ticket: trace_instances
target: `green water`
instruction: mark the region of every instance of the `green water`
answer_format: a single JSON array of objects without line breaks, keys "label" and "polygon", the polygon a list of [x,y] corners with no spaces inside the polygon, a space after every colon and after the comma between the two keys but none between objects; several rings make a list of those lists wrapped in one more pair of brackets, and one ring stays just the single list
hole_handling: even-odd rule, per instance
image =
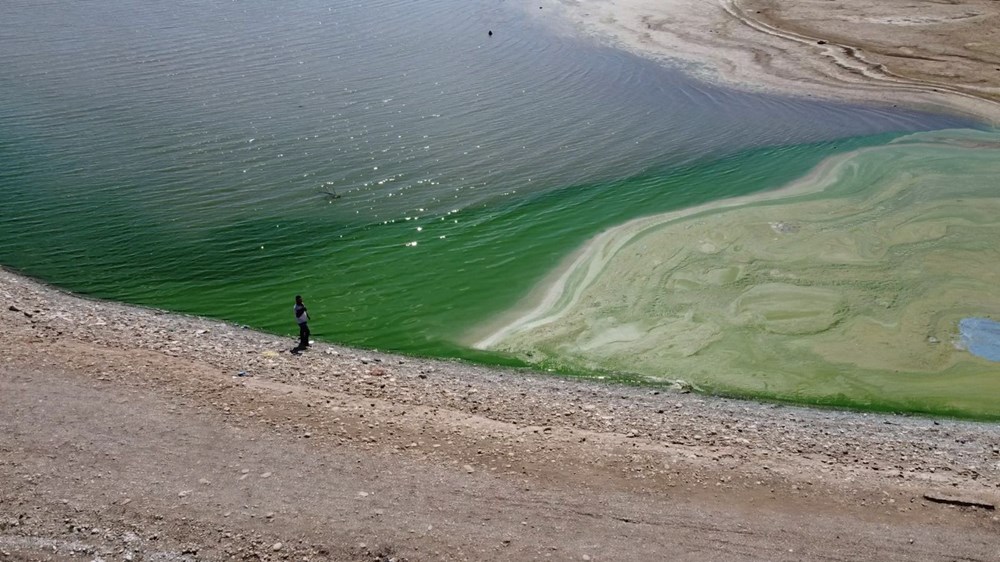
[{"label": "green water", "polygon": [[959,321],[971,317],[1000,318],[996,280],[1000,275],[1000,199],[996,179],[1000,173],[1000,134],[965,130],[916,134],[833,158],[781,190],[729,199],[625,223],[594,239],[568,269],[546,282],[548,293],[517,319],[480,344],[555,370],[598,371],[631,374],[653,382],[681,379],[715,392],[871,409],[921,412],[1000,419],[1000,364],[968,353],[959,332]]},{"label": "green water", "polygon": [[[303,294],[311,310],[312,332],[320,339],[423,355],[462,357],[504,362],[504,357],[471,350],[461,342],[468,331],[510,307],[566,255],[596,233],[637,216],[684,208],[723,197],[750,193],[780,185],[805,173],[829,155],[890,140],[889,135],[829,143],[753,150],[724,159],[663,170],[619,181],[571,186],[488,208],[404,217],[389,223],[346,224],[328,217],[337,203],[320,200],[304,210],[267,213],[219,225],[211,213],[199,220],[173,209],[145,205],[118,192],[77,204],[65,218],[67,229],[47,234],[45,243],[68,257],[62,261],[37,252],[38,242],[30,236],[32,221],[9,223],[4,259],[34,275],[91,295],[221,318],[269,331],[290,334],[296,329],[289,313],[293,294]],[[49,218],[65,205],[59,192],[47,198],[25,193],[38,214]],[[97,225],[87,217],[103,216]]]},{"label": "green water", "polygon": [[9,0],[0,23],[0,66],[9,78],[0,84],[0,263],[79,293],[214,317],[290,336],[297,330],[291,312],[294,294],[306,297],[315,338],[371,348],[499,363],[522,363],[519,354],[473,349],[471,343],[512,314],[558,264],[593,237],[630,220],[779,187],[808,172],[827,157],[888,142],[910,132],[976,126],[964,120],[912,111],[825,103],[727,90],[696,81],[683,73],[571,34],[554,34],[542,15],[488,0],[373,0],[366,2],[300,0],[277,7],[272,3],[206,3],[189,0],[160,4],[129,0],[52,4],[30,0]]}]

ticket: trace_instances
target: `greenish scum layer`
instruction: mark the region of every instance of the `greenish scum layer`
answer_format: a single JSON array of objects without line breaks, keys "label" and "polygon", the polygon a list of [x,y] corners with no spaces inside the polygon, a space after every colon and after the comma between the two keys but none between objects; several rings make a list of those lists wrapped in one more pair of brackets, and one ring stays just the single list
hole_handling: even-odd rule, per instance
[{"label": "greenish scum layer", "polygon": [[958,322],[968,316],[1000,318],[1000,135],[969,130],[918,134],[832,158],[804,178],[779,190],[631,221],[597,236],[551,277],[515,318],[480,340],[478,346],[513,354],[531,362],[562,370],[592,370],[638,374],[650,380],[682,379],[717,392],[855,407],[954,414],[1000,418],[1000,365],[971,355],[959,345]]},{"label": "greenish scum layer", "polygon": [[[895,140],[889,135],[807,145],[750,150],[717,160],[653,171],[637,178],[550,190],[512,201],[373,222],[345,218],[335,202],[312,193],[249,203],[227,200],[225,216],[212,212],[217,193],[179,190],[171,202],[142,182],[81,196],[63,178],[38,176],[45,150],[27,150],[23,141],[0,144],[6,164],[0,178],[7,187],[0,262],[81,293],[222,318],[273,332],[293,335],[292,295],[302,293],[310,307],[314,334],[321,339],[420,355],[457,357],[493,363],[531,364],[573,373],[619,373],[652,381],[686,379],[710,391],[842,406],[1000,418],[996,401],[1000,369],[953,346],[958,321],[965,316],[1000,317],[997,280],[999,136],[967,131],[918,134]],[[552,270],[570,254],[581,261]],[[768,191],[803,177],[786,189]]]}]

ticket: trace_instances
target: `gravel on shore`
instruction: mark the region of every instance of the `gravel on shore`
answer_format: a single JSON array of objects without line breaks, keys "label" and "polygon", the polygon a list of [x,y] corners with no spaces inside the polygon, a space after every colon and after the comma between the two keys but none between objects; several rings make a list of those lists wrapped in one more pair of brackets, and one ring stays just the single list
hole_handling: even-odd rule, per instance
[{"label": "gravel on shore", "polygon": [[[712,458],[727,457],[751,470],[794,480],[810,480],[809,470],[822,469],[830,483],[850,483],[851,489],[880,484],[887,479],[923,488],[946,489],[978,497],[990,497],[1000,491],[1000,427],[996,424],[822,409],[712,397],[684,390],[632,386],[591,379],[574,379],[521,370],[404,356],[318,343],[300,356],[288,353],[295,341],[219,321],[82,298],[4,270],[0,272],[2,356],[25,356],[44,364],[45,355],[32,351],[39,342],[57,345],[62,341],[184,358],[204,365],[226,379],[267,381],[388,402],[399,406],[441,409],[468,414],[520,427],[563,428],[618,436]],[[27,342],[15,340],[25,328],[33,335]]]}]

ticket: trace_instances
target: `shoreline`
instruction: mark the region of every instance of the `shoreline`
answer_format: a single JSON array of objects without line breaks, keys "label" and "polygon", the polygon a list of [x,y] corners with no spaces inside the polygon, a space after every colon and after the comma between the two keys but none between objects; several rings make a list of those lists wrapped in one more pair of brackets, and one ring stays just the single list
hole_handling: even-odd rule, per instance
[{"label": "shoreline", "polygon": [[[1000,125],[1000,71],[1000,54],[985,50],[1000,15],[986,0],[958,5],[912,4],[896,1],[873,6],[860,0],[843,0],[834,4],[817,0],[794,4],[768,0],[724,0],[707,4],[690,0],[549,0],[545,7],[571,28],[647,58],[683,68],[703,79],[739,89],[886,106],[903,105],[920,110],[934,111],[975,118],[994,127]],[[963,38],[968,35],[984,37],[979,51]],[[905,23],[915,10],[923,18],[919,25]],[[962,19],[959,9],[976,14]],[[876,11],[880,17],[862,17]],[[948,63],[960,66],[954,71]]]},{"label": "shoreline", "polygon": [[[287,353],[295,341],[214,320],[77,296],[0,267],[0,500],[0,560],[303,560],[373,561],[458,560],[844,560],[877,562],[915,560],[994,560],[1000,519],[1000,424],[814,408],[565,378],[519,369],[410,357],[320,343],[301,355]],[[950,93],[896,85],[892,65],[858,56],[847,36],[823,38],[775,4],[626,1],[611,8],[607,0],[552,1],[545,7],[577,10],[576,25],[657,56],[683,54],[688,63],[720,65],[717,76],[779,91],[849,100],[945,108],[1000,124],[996,100],[977,101],[959,81]],[[726,6],[754,12],[753,23],[725,11]],[[798,54],[790,45],[811,47]]]},{"label": "shoreline", "polygon": [[[268,461],[267,473],[280,474],[360,458],[379,464],[377,473],[357,475],[360,489],[405,495],[372,510],[395,510],[398,501],[436,528],[461,527],[444,532],[406,533],[390,518],[352,515],[362,500],[352,489],[347,499],[310,508],[303,495],[294,505],[321,520],[360,517],[364,528],[332,533],[350,547],[329,560],[374,560],[371,535],[389,537],[401,559],[535,559],[534,545],[552,543],[601,560],[666,551],[641,543],[623,548],[611,516],[650,521],[635,533],[678,538],[685,525],[651,522],[667,511],[685,519],[709,512],[717,528],[747,533],[745,559],[800,559],[799,553],[835,551],[848,560],[906,559],[918,552],[960,553],[985,561],[999,519],[992,514],[1000,501],[1000,425],[976,422],[827,410],[539,375],[528,370],[494,368],[318,344],[299,357],[286,352],[294,341],[217,321],[74,296],[2,269],[0,273],[0,364],[0,405],[7,414],[0,423],[0,444],[8,463],[0,466],[0,514],[11,516],[18,501],[40,505],[31,522],[0,532],[0,550],[28,552],[40,546],[25,537],[48,536],[57,549],[69,547],[58,539],[66,517],[109,532],[70,536],[98,553],[119,543],[126,528],[160,529],[158,542],[142,541],[146,552],[195,542],[211,558],[225,558],[223,549],[253,542],[246,533],[268,537],[255,547],[262,559],[283,559],[271,545],[295,543],[294,552],[325,560],[312,537],[300,545],[291,539],[304,512],[287,519],[285,528],[241,505],[276,485],[281,494],[308,494],[320,480],[338,490],[337,477],[244,481],[239,468],[266,454],[255,446],[288,452]],[[240,456],[190,472],[192,459],[228,445],[182,437],[195,429],[153,429],[201,418],[242,445]],[[95,483],[81,489],[72,476],[83,452],[127,442],[133,445],[86,462],[94,470],[117,474],[112,494],[94,496]],[[88,434],[89,447],[59,453],[72,439],[52,450],[71,464],[51,463],[29,482],[15,478],[51,449],[40,444],[72,429]],[[792,551],[770,552],[777,529],[787,526],[787,515],[808,509],[809,523],[795,531]],[[477,496],[513,485],[520,490],[482,505],[434,488],[444,478],[448,489],[485,486]],[[556,540],[551,526],[552,508],[598,512],[599,516],[570,516],[578,530]],[[479,521],[509,510],[514,521],[498,521],[486,533],[499,545],[503,536],[516,536],[517,548],[478,544]],[[126,468],[131,461],[167,464],[176,456],[187,470],[145,473]],[[929,524],[936,525],[934,543],[913,551],[907,539]],[[891,540],[863,529],[870,520],[908,530]],[[709,559],[728,558],[725,545],[701,538]],[[862,538],[829,545],[829,526]],[[393,492],[413,485],[435,490],[425,499]],[[425,502],[442,503],[460,517],[444,519]],[[192,515],[216,531],[186,527],[180,517]],[[116,417],[117,409],[149,401],[139,412]],[[69,425],[50,424],[80,410],[87,411]],[[892,557],[869,558],[876,541]],[[137,420],[163,415],[165,420],[149,427]],[[740,514],[747,508],[759,513],[752,524]],[[957,508],[927,497],[967,502]],[[525,510],[532,505],[542,496],[550,507]],[[101,438],[111,420],[122,427]],[[157,448],[141,445],[156,434]]]}]

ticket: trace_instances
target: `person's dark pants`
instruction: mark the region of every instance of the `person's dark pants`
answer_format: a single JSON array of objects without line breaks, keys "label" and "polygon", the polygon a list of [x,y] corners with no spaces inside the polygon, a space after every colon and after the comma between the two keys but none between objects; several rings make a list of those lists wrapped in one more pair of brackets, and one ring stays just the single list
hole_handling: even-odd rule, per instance
[{"label": "person's dark pants", "polygon": [[309,345],[309,341],[310,331],[307,322],[299,323],[300,331],[300,339],[298,347],[301,349],[305,349]]}]

